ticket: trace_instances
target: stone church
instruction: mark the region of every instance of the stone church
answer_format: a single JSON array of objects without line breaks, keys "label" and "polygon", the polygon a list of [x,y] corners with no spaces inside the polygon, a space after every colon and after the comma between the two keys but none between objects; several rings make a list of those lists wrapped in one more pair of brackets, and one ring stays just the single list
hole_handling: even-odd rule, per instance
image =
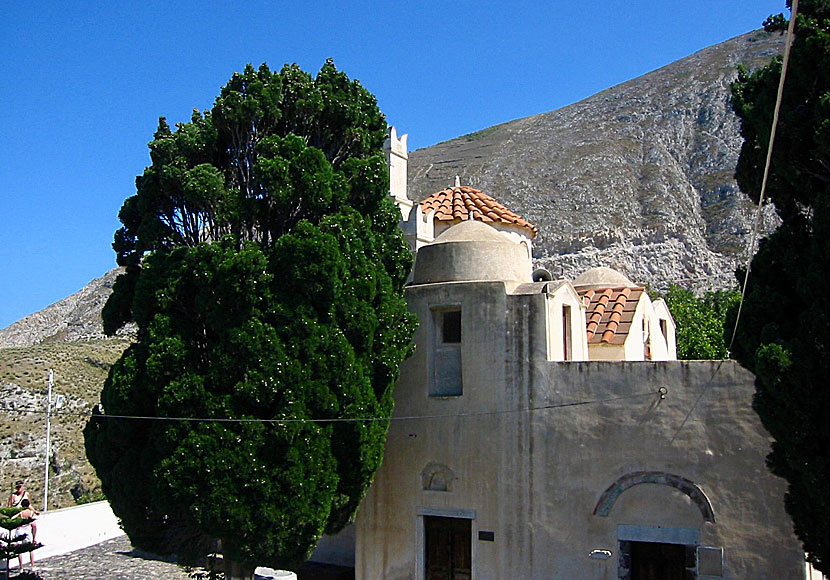
[{"label": "stone church", "polygon": [[495,580],[518,579],[598,580],[781,579],[805,578],[804,556],[783,505],[785,482],[769,474],[764,463],[770,440],[751,408],[754,376],[732,361],[677,361],[674,322],[664,301],[650,299],[645,289],[611,268],[595,268],[572,280],[555,280],[545,271],[533,271],[531,256],[536,227],[485,193],[457,183],[416,204],[406,197],[406,136],[399,139],[392,128],[388,145],[391,192],[402,212],[402,227],[417,258],[406,292],[409,307],[419,318],[415,353],[402,366],[384,460],[352,526],[340,537],[323,539],[314,559],[354,566],[358,580]]}]

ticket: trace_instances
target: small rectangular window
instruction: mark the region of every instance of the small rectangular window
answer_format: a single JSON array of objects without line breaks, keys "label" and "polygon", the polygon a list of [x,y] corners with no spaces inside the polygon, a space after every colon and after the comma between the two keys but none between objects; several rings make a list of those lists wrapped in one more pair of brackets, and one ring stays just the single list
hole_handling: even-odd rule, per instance
[{"label": "small rectangular window", "polygon": [[462,318],[460,309],[456,307],[436,309],[432,312],[433,322],[432,345],[429,395],[434,396],[462,396],[462,354],[461,341],[462,335],[461,324]]},{"label": "small rectangular window", "polygon": [[571,321],[571,309],[570,305],[562,305],[562,312],[563,342],[563,360],[568,361],[572,360],[572,344]]}]

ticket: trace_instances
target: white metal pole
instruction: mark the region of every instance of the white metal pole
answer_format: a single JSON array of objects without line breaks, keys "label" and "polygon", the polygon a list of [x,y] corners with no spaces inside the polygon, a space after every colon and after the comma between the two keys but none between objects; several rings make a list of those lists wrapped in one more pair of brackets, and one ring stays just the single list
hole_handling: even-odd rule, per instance
[{"label": "white metal pole", "polygon": [[54,374],[52,369],[50,368],[48,376],[47,398],[46,403],[47,407],[46,412],[46,454],[44,468],[44,493],[42,510],[46,512],[48,503],[49,464],[50,446],[50,418],[52,402],[52,391]]}]

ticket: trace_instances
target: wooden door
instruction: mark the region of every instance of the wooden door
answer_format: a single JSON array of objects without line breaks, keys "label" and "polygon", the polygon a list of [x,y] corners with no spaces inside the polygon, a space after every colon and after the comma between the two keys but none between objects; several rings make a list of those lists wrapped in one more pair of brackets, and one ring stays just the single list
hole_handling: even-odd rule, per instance
[{"label": "wooden door", "polygon": [[429,516],[424,516],[426,559],[426,580],[471,580],[472,576],[471,571],[471,520],[467,519]]}]

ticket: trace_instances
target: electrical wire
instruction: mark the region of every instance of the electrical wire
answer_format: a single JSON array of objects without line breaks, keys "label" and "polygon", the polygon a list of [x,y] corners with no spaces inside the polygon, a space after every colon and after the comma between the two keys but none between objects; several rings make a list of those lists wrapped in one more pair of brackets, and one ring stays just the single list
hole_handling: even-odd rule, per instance
[{"label": "electrical wire", "polygon": [[[418,415],[383,417],[333,418],[321,419],[306,418],[286,419],[232,418],[183,417],[157,416],[118,415],[102,413],[84,413],[52,412],[50,417],[85,417],[107,419],[148,420],[194,422],[237,423],[291,424],[300,423],[318,423],[322,424],[352,422],[401,421],[442,419],[463,418],[524,413],[606,403],[652,396],[665,397],[666,389],[662,387],[656,391],[641,392],[623,396],[589,400],[576,401],[519,409],[426,415]],[[31,414],[46,414],[43,410],[1,409],[1,411]]]},{"label": "electrical wire", "polygon": [[[763,204],[765,197],[776,130],[778,123],[786,75],[793,39],[798,6],[798,0],[792,0],[791,17],[788,26],[786,41],[773,116],[760,193],[755,222],[750,242],[743,285],[734,327],[727,351],[731,352],[734,344],[746,294],[751,267],[763,219]],[[672,444],[683,428],[719,372],[723,361],[721,361],[687,413],[671,440]]]},{"label": "electrical wire", "polygon": [[685,426],[691,415],[698,405],[700,401],[706,393],[711,385],[712,385],[715,378],[718,374],[725,360],[720,360],[709,379],[697,397],[681,423],[670,440],[670,445],[673,444],[679,433]]},{"label": "electrical wire", "polygon": [[789,21],[781,71],[774,110],[769,142],[766,156],[756,217],[750,242],[743,285],[735,323],[727,351],[731,351],[735,340],[745,298],[750,274],[752,260],[754,256],[763,217],[763,207],[771,162],[773,148],[783,94],[784,87],[793,38],[798,6],[798,0],[792,0],[791,17]]}]

